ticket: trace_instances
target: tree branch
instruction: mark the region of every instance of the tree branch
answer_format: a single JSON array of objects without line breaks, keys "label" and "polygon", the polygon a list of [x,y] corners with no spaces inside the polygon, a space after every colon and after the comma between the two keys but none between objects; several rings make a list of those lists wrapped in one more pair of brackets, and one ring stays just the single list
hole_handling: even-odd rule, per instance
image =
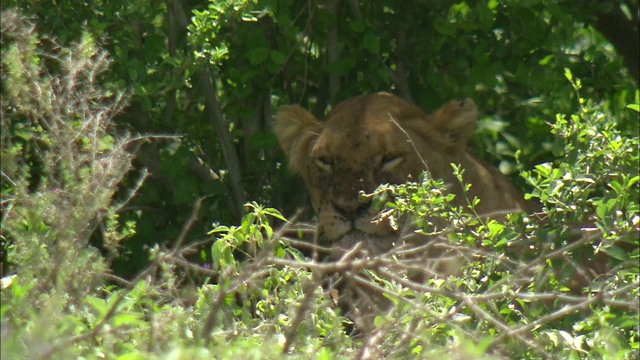
[{"label": "tree branch", "polygon": [[[196,79],[197,79],[205,98],[205,112],[210,120],[215,130],[222,149],[224,159],[228,170],[229,178],[227,183],[231,191],[232,202],[230,211],[235,218],[241,217],[243,205],[245,201],[244,195],[244,191],[241,180],[241,172],[239,159],[232,135],[230,134],[227,120],[224,115],[221,105],[217,96],[217,90],[214,85],[211,74],[208,68],[204,67],[196,72]],[[185,28],[188,26],[188,21],[180,0],[169,0],[169,4],[173,5],[175,20],[179,23],[180,27]]]}]

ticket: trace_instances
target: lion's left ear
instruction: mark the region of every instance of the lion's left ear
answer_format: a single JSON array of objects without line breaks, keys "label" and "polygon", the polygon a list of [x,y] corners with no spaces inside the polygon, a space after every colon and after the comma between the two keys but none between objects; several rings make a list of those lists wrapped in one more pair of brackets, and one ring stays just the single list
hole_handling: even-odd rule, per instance
[{"label": "lion's left ear", "polygon": [[322,131],[323,126],[313,115],[303,108],[297,105],[291,105],[289,106],[282,106],[278,111],[275,117],[274,131],[277,137],[281,147],[289,160],[289,165],[292,170],[297,173],[302,173],[306,167],[312,145]]},{"label": "lion's left ear", "polygon": [[477,108],[473,100],[468,98],[461,101],[450,101],[439,108],[436,112],[432,114],[432,122],[434,132],[441,136],[441,139],[446,141],[449,146],[464,149],[467,143],[471,137],[475,128],[478,113]]}]

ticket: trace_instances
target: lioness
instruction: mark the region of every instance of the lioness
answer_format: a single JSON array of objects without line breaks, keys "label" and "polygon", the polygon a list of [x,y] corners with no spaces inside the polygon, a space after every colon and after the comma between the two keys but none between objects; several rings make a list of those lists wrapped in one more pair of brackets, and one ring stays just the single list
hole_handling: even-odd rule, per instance
[{"label": "lioness", "polygon": [[[472,100],[450,101],[431,115],[402,99],[386,92],[350,98],[332,109],[322,122],[298,105],[283,106],[275,116],[275,132],[281,146],[289,160],[290,168],[303,177],[318,217],[317,231],[321,244],[334,249],[332,257],[337,260],[356,245],[368,255],[377,255],[408,246],[417,251],[412,256],[413,265],[400,265],[401,269],[420,269],[410,277],[419,282],[432,275],[448,275],[460,271],[461,255],[442,249],[448,245],[446,239],[442,241],[415,234],[410,223],[396,230],[385,221],[373,221],[379,211],[359,192],[372,193],[381,183],[402,184],[411,178],[416,180],[423,171],[427,170],[433,178],[443,179],[448,186],[448,190],[456,195],[453,203],[463,204],[463,189],[454,175],[451,164],[459,164],[464,170],[464,181],[473,185],[468,196],[481,199],[475,211],[480,215],[497,216],[512,211],[532,211],[536,206],[525,201],[521,193],[497,169],[478,158],[467,148],[467,143],[473,132],[477,116],[477,108]],[[369,281],[354,282],[356,274],[347,271],[348,281],[339,276],[337,282],[331,285],[333,297],[351,314],[358,330],[365,334],[373,329],[373,318],[375,314],[388,308],[389,303]]]},{"label": "lioness", "polygon": [[[384,93],[351,97],[331,110],[324,121],[320,121],[298,105],[281,107],[275,118],[275,131],[292,169],[303,177],[318,217],[318,233],[321,244],[341,251],[331,255],[336,260],[342,256],[336,268],[339,273],[328,280],[332,297],[354,322],[355,336],[367,336],[360,358],[381,358],[377,346],[388,329],[396,325],[392,322],[376,327],[374,323],[375,316],[391,309],[388,289],[381,289],[376,278],[360,271],[365,268],[374,270],[375,275],[410,287],[434,276],[459,274],[466,260],[484,256],[480,248],[467,248],[443,237],[417,234],[411,221],[395,230],[385,221],[373,221],[378,213],[367,196],[359,196],[359,192],[372,193],[381,183],[403,184],[409,179],[417,180],[422,171],[427,170],[433,178],[444,179],[449,192],[455,194],[454,205],[464,205],[467,198],[478,197],[480,201],[475,210],[480,216],[501,217],[506,213],[514,211],[537,212],[539,204],[526,201],[518,189],[495,168],[475,156],[466,145],[473,132],[477,116],[477,108],[472,100],[450,101],[430,115],[397,96]],[[571,280],[572,289],[581,291],[594,277],[580,268]],[[467,197],[453,172],[451,163],[460,165],[464,171],[464,181],[472,185]],[[538,266],[526,266],[514,272],[525,279],[515,281],[538,281],[536,276],[527,272],[535,272]],[[607,256],[585,262],[584,269],[606,269]],[[581,225],[578,236],[583,241],[593,241],[591,237]],[[520,245],[515,245],[516,258],[525,249]],[[526,245],[526,251],[537,252],[539,248]],[[370,267],[355,266],[369,261]],[[352,254],[363,255],[353,261]],[[418,321],[422,315],[418,314],[413,320]],[[554,257],[562,256],[556,249]]]},{"label": "lioness", "polygon": [[466,145],[473,132],[477,116],[477,107],[471,99],[448,102],[431,115],[402,99],[387,92],[349,98],[332,109],[322,123],[299,105],[283,106],[275,117],[275,130],[281,146],[288,158],[291,169],[302,176],[308,189],[313,206],[318,216],[318,232],[324,243],[346,249],[357,243],[366,242],[368,249],[373,255],[388,250],[400,235],[387,222],[372,222],[378,211],[372,207],[370,201],[359,199],[359,192],[372,193],[381,183],[400,184],[411,178],[417,179],[421,172],[428,170],[432,177],[443,179],[458,202],[463,201],[462,188],[453,174],[451,164],[459,164],[464,170],[465,182],[472,184],[469,197],[476,196],[481,200],[475,211],[480,215],[503,214],[510,211],[532,211],[535,205],[525,202],[520,191],[494,167],[475,156]]}]

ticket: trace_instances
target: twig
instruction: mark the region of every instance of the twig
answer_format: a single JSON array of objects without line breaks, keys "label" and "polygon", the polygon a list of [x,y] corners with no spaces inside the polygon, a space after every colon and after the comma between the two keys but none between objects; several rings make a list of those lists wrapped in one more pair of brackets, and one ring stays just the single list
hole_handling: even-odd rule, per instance
[{"label": "twig", "polygon": [[389,118],[392,123],[397,126],[400,131],[404,134],[407,140],[411,145],[415,153],[420,160],[423,165],[424,170],[428,172],[428,168],[427,163],[421,155],[417,148],[416,147],[414,142],[404,128],[395,120],[393,116],[389,113]]},{"label": "twig", "polygon": [[503,331],[502,335],[497,338],[493,339],[492,343],[498,343],[500,338],[501,339],[508,335],[513,337],[532,349],[543,355],[548,359],[553,359],[552,355],[546,351],[540,346],[529,339],[523,336],[518,332],[514,332],[510,330],[509,326],[498,320],[488,313],[474,302],[466,300],[465,303],[468,306],[480,317],[486,320],[492,324],[497,328]]},{"label": "twig", "polygon": [[177,238],[172,251],[170,253],[175,254],[182,245],[186,237],[186,236],[197,219],[198,213],[201,207],[203,200],[208,196],[204,196],[198,198],[193,204],[191,213],[188,219],[183,225],[180,233]]}]

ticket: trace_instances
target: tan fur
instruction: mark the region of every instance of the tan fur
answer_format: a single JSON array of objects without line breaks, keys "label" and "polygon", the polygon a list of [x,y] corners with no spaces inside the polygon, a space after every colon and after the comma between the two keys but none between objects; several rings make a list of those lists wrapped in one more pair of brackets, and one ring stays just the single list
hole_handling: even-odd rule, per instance
[{"label": "tan fur", "polygon": [[380,93],[351,98],[336,106],[322,123],[298,105],[282,107],[276,115],[275,130],[281,146],[288,157],[292,169],[303,177],[318,215],[318,230],[327,243],[345,245],[368,240],[372,252],[386,251],[400,235],[384,222],[375,223],[371,221],[378,213],[369,204],[359,201],[358,192],[372,193],[382,183],[399,184],[418,177],[425,169],[434,177],[443,179],[459,203],[463,199],[462,190],[452,173],[451,163],[460,164],[464,171],[464,180],[472,185],[469,197],[477,196],[481,200],[476,210],[481,216],[512,211],[531,211],[534,207],[523,199],[522,194],[494,167],[477,158],[466,146],[473,132],[477,116],[477,108],[472,100],[450,101],[430,115],[398,97],[387,93]]}]

